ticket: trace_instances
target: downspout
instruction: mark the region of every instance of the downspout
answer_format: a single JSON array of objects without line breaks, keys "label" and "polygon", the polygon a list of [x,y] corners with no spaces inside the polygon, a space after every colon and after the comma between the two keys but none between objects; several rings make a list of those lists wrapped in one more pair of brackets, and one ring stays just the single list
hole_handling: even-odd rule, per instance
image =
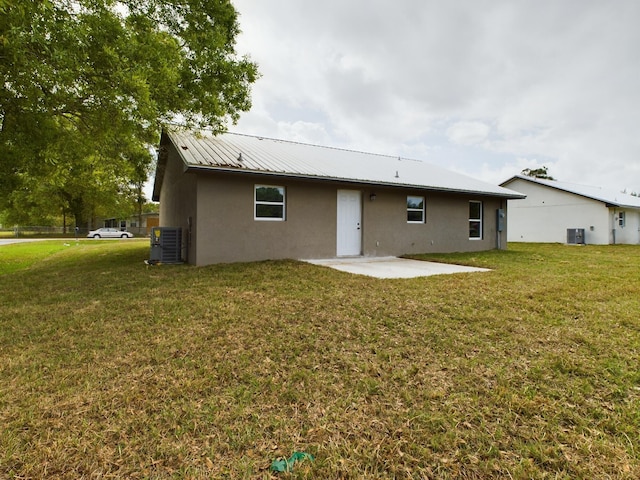
[{"label": "downspout", "polygon": [[613,219],[612,238],[612,244],[615,245],[616,243],[616,211],[614,207],[613,212],[613,216],[612,221]]}]

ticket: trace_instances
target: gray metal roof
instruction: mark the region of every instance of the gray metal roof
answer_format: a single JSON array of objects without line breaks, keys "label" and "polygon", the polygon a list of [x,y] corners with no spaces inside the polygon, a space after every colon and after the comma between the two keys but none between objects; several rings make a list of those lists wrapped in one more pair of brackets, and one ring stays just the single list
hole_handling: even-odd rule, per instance
[{"label": "gray metal roof", "polygon": [[[469,193],[515,199],[526,197],[514,191],[469,177],[422,161],[273,139],[232,133],[214,135],[210,132],[177,131],[169,133],[164,137],[172,142],[188,169],[197,169],[239,172],[330,180],[376,185],[406,187],[431,190]],[[156,185],[154,189],[154,199],[158,196],[162,172],[160,167],[156,174]]]},{"label": "gray metal roof", "polygon": [[502,185],[506,185],[517,179],[524,180],[533,183],[542,185],[584,197],[599,201],[611,206],[623,207],[636,209],[640,208],[640,197],[620,192],[613,189],[608,189],[599,187],[576,184],[565,182],[561,182],[554,180],[547,180],[521,175],[517,175],[502,183]]}]

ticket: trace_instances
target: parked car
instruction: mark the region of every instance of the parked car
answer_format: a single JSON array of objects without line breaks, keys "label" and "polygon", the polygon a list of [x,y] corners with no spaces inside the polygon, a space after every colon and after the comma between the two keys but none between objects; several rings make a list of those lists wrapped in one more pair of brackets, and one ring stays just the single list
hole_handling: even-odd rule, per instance
[{"label": "parked car", "polygon": [[90,231],[87,236],[87,238],[131,238],[135,235],[127,231],[123,231],[116,228],[98,228],[100,229]]}]

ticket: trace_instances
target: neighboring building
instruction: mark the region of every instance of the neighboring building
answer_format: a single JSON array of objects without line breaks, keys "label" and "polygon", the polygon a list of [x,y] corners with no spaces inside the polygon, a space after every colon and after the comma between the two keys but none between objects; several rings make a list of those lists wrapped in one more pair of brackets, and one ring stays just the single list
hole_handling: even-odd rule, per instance
[{"label": "neighboring building", "polygon": [[113,218],[103,220],[103,227],[118,228],[123,231],[126,230],[137,236],[150,236],[151,228],[159,225],[159,212],[152,212],[150,213],[143,213],[139,215],[135,215],[126,219],[121,219]]},{"label": "neighboring building", "polygon": [[526,195],[526,199],[515,202],[509,202],[508,217],[509,226],[508,241],[519,242],[581,243],[592,244],[640,244],[640,198],[635,196],[599,188],[517,175],[502,183],[501,186],[514,189]]},{"label": "neighboring building", "polygon": [[162,134],[153,195],[153,201],[160,201],[160,226],[183,228],[183,259],[196,265],[284,258],[304,259],[346,256],[392,256],[415,253],[489,250],[506,247],[506,223],[502,219],[498,228],[497,213],[506,213],[507,199],[523,198],[521,194],[419,161],[230,133],[213,136],[210,132]]}]

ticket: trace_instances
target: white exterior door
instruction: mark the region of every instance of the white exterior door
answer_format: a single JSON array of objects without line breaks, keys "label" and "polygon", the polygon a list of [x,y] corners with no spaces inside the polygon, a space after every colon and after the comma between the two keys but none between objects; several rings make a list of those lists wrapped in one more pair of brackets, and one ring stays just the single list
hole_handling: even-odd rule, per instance
[{"label": "white exterior door", "polygon": [[337,256],[356,256],[361,254],[361,195],[360,191],[350,190],[338,190],[337,195]]}]

